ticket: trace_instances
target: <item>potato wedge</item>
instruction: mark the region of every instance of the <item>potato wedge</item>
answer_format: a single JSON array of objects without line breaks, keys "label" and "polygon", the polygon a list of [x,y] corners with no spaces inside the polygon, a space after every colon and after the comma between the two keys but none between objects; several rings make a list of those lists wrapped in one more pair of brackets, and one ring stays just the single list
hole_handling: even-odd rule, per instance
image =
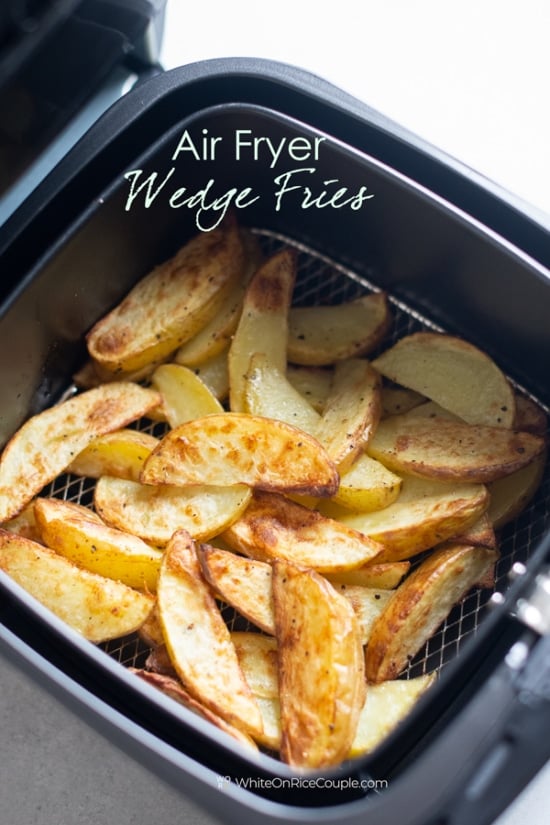
[{"label": "potato wedge", "polygon": [[[213,356],[199,366],[192,369],[203,383],[209,388],[212,393],[219,401],[224,402],[229,396],[229,379],[228,356],[228,347],[217,355]],[[175,362],[179,363],[176,355]]]},{"label": "potato wedge", "polygon": [[503,373],[490,357],[473,345],[454,336],[431,332],[419,332],[402,338],[373,362],[373,366],[384,376],[399,384],[416,391],[436,402],[468,423],[493,427],[511,428],[514,422],[515,410],[514,393]]},{"label": "potato wedge", "polygon": [[241,412],[245,410],[245,395],[246,377],[251,356],[258,351],[263,352],[271,363],[283,374],[285,370],[287,359],[288,314],[296,275],[296,255],[292,250],[286,249],[270,257],[262,264],[253,277],[244,296],[242,313],[230,347],[228,359],[230,386],[230,407],[233,412]]},{"label": "potato wedge", "polygon": [[359,634],[360,640],[362,645],[367,644],[374,621],[384,608],[391,595],[392,590],[377,589],[356,585],[339,584],[332,582],[334,589],[350,601],[358,620]]},{"label": "potato wedge", "polygon": [[155,603],[153,597],[112,580],[80,568],[52,550],[21,536],[15,536],[0,529],[0,568],[36,599],[89,641],[97,643],[124,636],[138,629],[147,617]]},{"label": "potato wedge", "polygon": [[391,470],[423,477],[464,482],[485,483],[500,478],[525,466],[544,450],[545,443],[543,438],[524,432],[518,432],[499,427],[488,427],[457,422],[440,417],[430,418],[415,415],[416,410],[403,415],[395,416],[382,420],[367,447],[368,454],[380,461]]},{"label": "potato wedge", "polygon": [[409,561],[370,563],[350,570],[326,574],[327,579],[336,585],[341,584],[378,589],[391,590],[397,587],[409,570],[411,565]]},{"label": "potato wedge", "polygon": [[307,367],[288,364],[286,374],[287,378],[292,385],[311,405],[318,413],[322,414],[332,385],[333,371],[322,367]]},{"label": "potato wedge", "polygon": [[515,399],[516,411],[513,428],[517,430],[529,432],[541,436],[545,436],[548,432],[548,419],[544,410],[529,397],[516,394]]},{"label": "potato wedge", "polygon": [[55,498],[36,498],[34,505],[35,516],[43,543],[78,566],[106,577],[120,581],[133,588],[155,592],[162,557],[162,553],[135,536],[108,526],[89,508]]},{"label": "potato wedge", "polygon": [[382,387],[381,397],[382,405],[382,417],[404,413],[426,402],[426,397],[412,390],[402,387],[385,384]]},{"label": "potato wedge", "polygon": [[158,444],[159,440],[148,433],[128,428],[125,428],[100,436],[92,441],[67,467],[67,472],[92,478],[98,478],[103,475],[108,475],[138,481],[145,459]]},{"label": "potato wedge", "polygon": [[474,524],[449,539],[450,542],[470,545],[490,547],[496,550],[497,546],[497,541],[494,529],[489,516],[489,510],[486,510]]},{"label": "potato wedge", "polygon": [[[384,509],[397,499],[402,485],[402,478],[394,473],[377,460],[366,454],[361,454],[347,471],[341,473],[339,489],[330,501],[349,510],[356,512],[367,512]],[[326,515],[330,515],[329,511],[322,510]]]},{"label": "potato wedge", "polygon": [[231,636],[239,661],[248,683],[255,697],[268,698],[279,698],[277,653],[277,641],[273,636],[265,635],[260,633],[243,631],[233,631]]},{"label": "potato wedge", "polygon": [[184,486],[202,484],[226,485],[245,484],[258,489],[300,493],[316,496],[332,496],[338,488],[338,473],[333,463],[316,439],[288,423],[243,413],[222,413],[187,422],[168,433],[146,461],[141,477],[144,484],[167,484]]},{"label": "potato wedge", "polygon": [[472,587],[482,582],[496,561],[497,555],[493,549],[458,544],[436,550],[411,573],[393,594],[383,611],[374,623],[365,653],[366,675],[369,682],[377,683],[396,678],[406,666],[408,662],[444,621],[454,605],[461,601]]},{"label": "potato wedge", "polygon": [[210,321],[202,327],[198,333],[180,347],[174,356],[174,361],[191,368],[198,367],[216,357],[229,346],[233,335],[237,328],[242,311],[244,296],[249,283],[262,261],[262,254],[257,237],[247,230],[240,229],[245,253],[245,262],[241,278],[234,284],[225,301],[216,314]]},{"label": "potato wedge", "polygon": [[223,601],[229,604],[239,613],[267,634],[273,635],[275,631],[272,592],[272,573],[271,564],[239,556],[232,552],[202,544],[199,549],[198,554],[204,576],[214,590]]},{"label": "potato wedge", "polygon": [[262,733],[262,724],[260,712],[240,667],[230,634],[207,584],[202,576],[193,541],[185,531],[177,531],[165,551],[158,582],[158,609],[167,648],[178,675],[189,692],[210,710],[253,737]]},{"label": "potato wedge", "polygon": [[214,713],[194,698],[183,686],[179,680],[169,675],[161,674],[142,669],[135,669],[131,671],[144,681],[159,690],[191,711],[212,724],[218,729],[227,734],[247,748],[257,751],[257,746],[252,738]]},{"label": "potato wedge", "polygon": [[439,481],[405,476],[400,494],[396,501],[381,511],[345,516],[341,518],[342,523],[371,537],[385,547],[376,562],[401,561],[434,546],[471,526],[485,511],[489,504],[489,494],[485,486],[476,484],[450,484]]},{"label": "potato wedge", "polygon": [[204,382],[190,369],[180,364],[171,363],[161,365],[154,370],[151,379],[152,387],[158,391],[162,398],[162,405],[164,414],[171,428],[175,428],[184,422],[210,414],[223,412],[223,408],[220,402]]},{"label": "potato wedge", "polygon": [[118,429],[139,418],[160,403],[160,396],[155,392],[130,382],[115,382],[79,394],[30,418],[12,437],[6,446],[0,460],[0,522],[4,522],[18,514],[44,486],[65,470],[74,458],[95,438],[108,432]]},{"label": "potato wedge", "polygon": [[18,535],[37,542],[40,544],[42,541],[38,527],[34,515],[34,500],[29,505],[22,510],[19,514],[2,525],[3,529],[12,534]]},{"label": "potato wedge", "polygon": [[240,232],[234,220],[226,220],[223,225],[208,232],[201,232],[184,245],[174,257],[154,269],[137,283],[117,307],[96,323],[87,336],[88,352],[95,362],[112,374],[128,373],[154,363],[161,362],[199,331],[215,315],[226,300],[228,293],[241,276],[244,265],[244,250]]},{"label": "potato wedge", "polygon": [[334,369],[334,377],[331,391],[328,397],[319,426],[314,433],[338,468],[341,474],[349,469],[375,431],[381,416],[381,383],[379,375],[366,360],[350,358],[338,362]]},{"label": "potato wedge", "polygon": [[420,697],[435,681],[435,674],[426,674],[407,680],[392,680],[370,685],[368,689],[368,696],[360,714],[356,735],[349,753],[348,758],[357,757],[371,752],[390,734],[412,709]]},{"label": "potato wedge", "polygon": [[383,552],[383,547],[363,534],[317,512],[277,494],[256,493],[244,513],[223,534],[224,540],[235,550],[257,560],[269,562],[275,559],[286,559],[321,572],[335,572],[358,567],[374,559]]},{"label": "potato wedge", "polygon": [[251,358],[245,381],[244,403],[245,411],[251,414],[284,421],[314,435],[321,421],[321,417],[312,406],[292,385],[288,380],[285,374],[272,364],[264,353],[254,353]]},{"label": "potato wedge", "polygon": [[283,560],[275,560],[273,564],[273,586],[278,652],[278,673],[282,735],[281,754],[283,761],[300,768],[321,768],[337,764],[346,757],[355,736],[359,715],[365,699],[365,685],[363,652],[359,637],[357,618],[349,601],[342,596],[318,573]]},{"label": "potato wedge", "polygon": [[391,314],[386,294],[380,291],[348,302],[330,306],[300,307],[292,307],[289,312],[288,352],[288,360],[293,364],[307,366],[324,366],[333,364],[340,360],[357,357],[369,353],[381,342],[391,323]]},{"label": "potato wedge", "polygon": [[495,529],[500,529],[519,515],[527,506],[537,491],[543,479],[548,452],[545,450],[525,467],[501,479],[494,481],[487,485],[490,495],[490,502],[487,515]]},{"label": "potato wedge", "polygon": [[223,487],[200,485],[188,488],[174,487],[168,485],[150,486],[127,480],[104,476],[97,481],[94,493],[94,507],[103,520],[111,526],[134,534],[144,541],[159,547],[165,546],[177,529],[186,529],[196,540],[208,540],[223,530],[245,510],[252,494],[246,485],[235,485]]}]

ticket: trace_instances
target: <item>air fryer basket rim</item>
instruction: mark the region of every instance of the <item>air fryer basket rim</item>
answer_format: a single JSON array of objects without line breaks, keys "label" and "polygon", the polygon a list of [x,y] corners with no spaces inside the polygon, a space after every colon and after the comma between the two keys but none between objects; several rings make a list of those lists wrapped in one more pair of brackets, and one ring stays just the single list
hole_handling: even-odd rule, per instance
[{"label": "air fryer basket rim", "polygon": [[[368,810],[362,805],[362,801],[357,802],[349,802],[335,809],[302,808],[296,809],[289,806],[279,806],[267,800],[258,801],[258,797],[243,792],[242,788],[232,787],[224,790],[224,795],[217,794],[222,798],[215,804],[219,805],[219,813],[223,813],[230,798],[235,804],[234,812],[235,816],[242,815],[241,803],[245,808],[254,809],[263,816],[273,817],[273,821],[285,820],[298,821],[332,821],[332,817],[337,813],[337,818],[352,823],[361,821]],[[192,85],[196,80],[201,82],[205,79],[213,79],[217,83],[227,71],[228,61],[214,61],[210,63],[188,68],[187,75]],[[93,142],[97,139],[99,144],[98,157],[104,157],[108,147],[100,145],[106,140],[109,132],[109,118],[120,119],[120,126],[124,121],[124,116],[113,110],[99,125],[97,130],[92,130],[92,136],[88,138]],[[290,67],[273,66],[273,64],[269,64],[269,69],[276,78],[277,83],[287,84],[289,88],[293,87],[295,79],[295,70]],[[443,795],[449,791],[428,792],[426,788],[426,804],[423,810],[418,809],[415,813],[418,824],[425,822],[419,818],[432,813],[434,798]],[[258,64],[262,65],[262,61],[245,61],[245,71],[242,67],[244,61],[235,61],[241,68],[241,72],[250,76],[255,83],[263,84],[265,78],[257,77]],[[505,615],[503,607],[497,607],[494,614],[485,621],[481,632],[487,635],[495,629],[498,620]],[[382,803],[383,794],[379,800],[375,799],[368,802],[372,818],[370,821],[376,825],[377,810],[380,815],[380,822],[385,821],[383,810],[386,803]],[[176,76],[171,73],[160,77],[164,83],[168,82],[168,91],[184,82],[180,72],[175,70]],[[395,803],[394,811],[398,806],[401,811],[401,819],[405,815],[410,818],[410,810],[407,806],[406,800],[402,799],[399,803]],[[55,181],[56,175],[65,174],[63,168],[60,172],[54,173],[53,179],[54,183],[52,196],[55,200],[58,191],[63,192],[64,184],[58,190]],[[76,158],[82,160],[82,152],[91,148],[86,138],[81,147],[77,149]],[[300,83],[307,83],[317,87],[318,80],[309,75],[304,78],[300,78]],[[410,771],[415,778],[417,790],[423,786],[414,766]],[[167,754],[165,767],[168,773],[173,772],[173,767],[170,767],[170,759]],[[214,788],[215,775],[208,775],[209,787]],[[131,114],[136,126],[141,122],[135,111]],[[332,87],[330,87],[336,98],[341,98]],[[33,222],[33,216],[28,213],[28,220]],[[476,744],[472,738],[471,744],[473,751]],[[325,83],[321,80],[320,85],[325,91]],[[163,743],[159,743],[158,747],[163,751]],[[147,98],[147,92],[145,87],[143,94]],[[131,104],[123,100],[126,107]],[[159,93],[159,100],[164,95]],[[78,180],[78,173],[74,180]],[[234,64],[233,60],[228,63]],[[421,767],[419,762],[417,768]],[[542,557],[542,553],[537,554]]]}]

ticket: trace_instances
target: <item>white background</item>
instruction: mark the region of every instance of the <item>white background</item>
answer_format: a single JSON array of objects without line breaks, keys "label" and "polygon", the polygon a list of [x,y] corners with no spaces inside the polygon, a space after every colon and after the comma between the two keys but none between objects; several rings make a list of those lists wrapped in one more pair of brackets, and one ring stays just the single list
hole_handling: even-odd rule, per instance
[{"label": "white background", "polygon": [[454,3],[437,0],[335,0],[331,4],[304,0],[232,0],[193,1],[169,0],[163,58],[165,68],[215,57],[246,56],[275,59],[294,64],[326,78],[546,212],[550,213],[550,5],[549,0],[463,0]]}]

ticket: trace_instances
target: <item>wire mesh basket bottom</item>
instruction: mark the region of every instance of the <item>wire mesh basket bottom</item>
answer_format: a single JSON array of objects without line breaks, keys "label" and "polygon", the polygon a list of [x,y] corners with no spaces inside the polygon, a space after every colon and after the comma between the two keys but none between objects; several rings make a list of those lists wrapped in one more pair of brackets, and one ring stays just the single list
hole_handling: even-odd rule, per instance
[{"label": "wire mesh basket bottom", "polygon": [[[336,304],[351,300],[378,289],[373,283],[301,245],[270,233],[260,232],[260,237],[265,254],[269,254],[286,245],[294,246],[297,251],[297,277],[294,295],[296,305]],[[438,631],[411,660],[401,678],[408,678],[439,670],[457,655],[465,639],[475,633],[481,619],[484,607],[494,590],[488,589],[475,589],[454,608]],[[536,496],[516,520],[507,525],[498,536],[500,557],[496,567],[494,589],[502,591],[506,589],[509,571],[515,562],[526,562],[538,543],[550,526],[550,472],[548,467]],[[429,319],[421,317],[401,302],[389,296],[392,307],[393,321],[391,330],[384,342],[384,348],[404,336],[425,329],[439,329]],[[93,500],[94,480],[65,474],[54,482],[43,493],[90,507]],[[126,667],[142,667],[150,650],[135,633],[128,637],[107,643],[102,647],[109,655]],[[223,613],[230,628],[256,630],[229,608],[224,607]],[[145,419],[137,424],[140,429],[158,436],[164,432],[164,425]]]}]

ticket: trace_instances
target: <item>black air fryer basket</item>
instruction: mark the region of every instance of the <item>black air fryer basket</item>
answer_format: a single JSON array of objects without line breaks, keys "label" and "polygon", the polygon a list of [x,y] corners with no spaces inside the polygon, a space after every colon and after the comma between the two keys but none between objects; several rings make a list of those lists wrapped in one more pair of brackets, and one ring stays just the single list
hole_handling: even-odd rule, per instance
[{"label": "black air fryer basket", "polygon": [[[197,209],[171,206],[168,195],[183,186],[193,195],[212,181],[205,204],[233,189],[249,188],[250,205],[237,210],[239,222],[254,229],[267,253],[289,244],[298,250],[297,302],[337,303],[382,288],[391,296],[395,338],[416,330],[437,329],[462,336],[492,355],[517,389],[548,410],[550,396],[547,368],[550,345],[550,221],[318,78],[287,66],[256,60],[222,60],[189,66],[154,77],[113,106],[1,229],[2,305],[0,323],[2,393],[0,412],[2,444],[26,418],[55,402],[71,389],[71,377],[85,360],[84,333],[150,269],[197,232]],[[495,591],[473,591],[411,663],[404,677],[437,670],[440,676],[404,722],[374,753],[305,779],[267,753],[251,757],[225,735],[137,679],[127,668],[142,664],[148,651],[136,635],[98,648],[81,639],[2,574],[2,637],[6,652],[131,755],[226,821],[305,822],[433,825],[491,822],[550,756],[549,527],[550,478],[548,471],[533,502],[501,535]],[[286,157],[272,164],[264,142],[236,153],[235,133],[246,139],[319,138],[318,158]],[[315,194],[336,185],[352,195],[365,186],[362,208],[303,206],[303,186]],[[51,485],[45,493],[89,504],[92,481],[67,475]],[[186,131],[199,143],[203,136],[220,137],[214,159],[175,150]],[[154,173],[158,193],[146,207],[144,193],[128,203],[132,171],[142,180]],[[277,201],[278,176],[298,167],[312,168],[292,178],[300,186]],[[220,215],[213,209],[203,210],[203,229]]]}]

